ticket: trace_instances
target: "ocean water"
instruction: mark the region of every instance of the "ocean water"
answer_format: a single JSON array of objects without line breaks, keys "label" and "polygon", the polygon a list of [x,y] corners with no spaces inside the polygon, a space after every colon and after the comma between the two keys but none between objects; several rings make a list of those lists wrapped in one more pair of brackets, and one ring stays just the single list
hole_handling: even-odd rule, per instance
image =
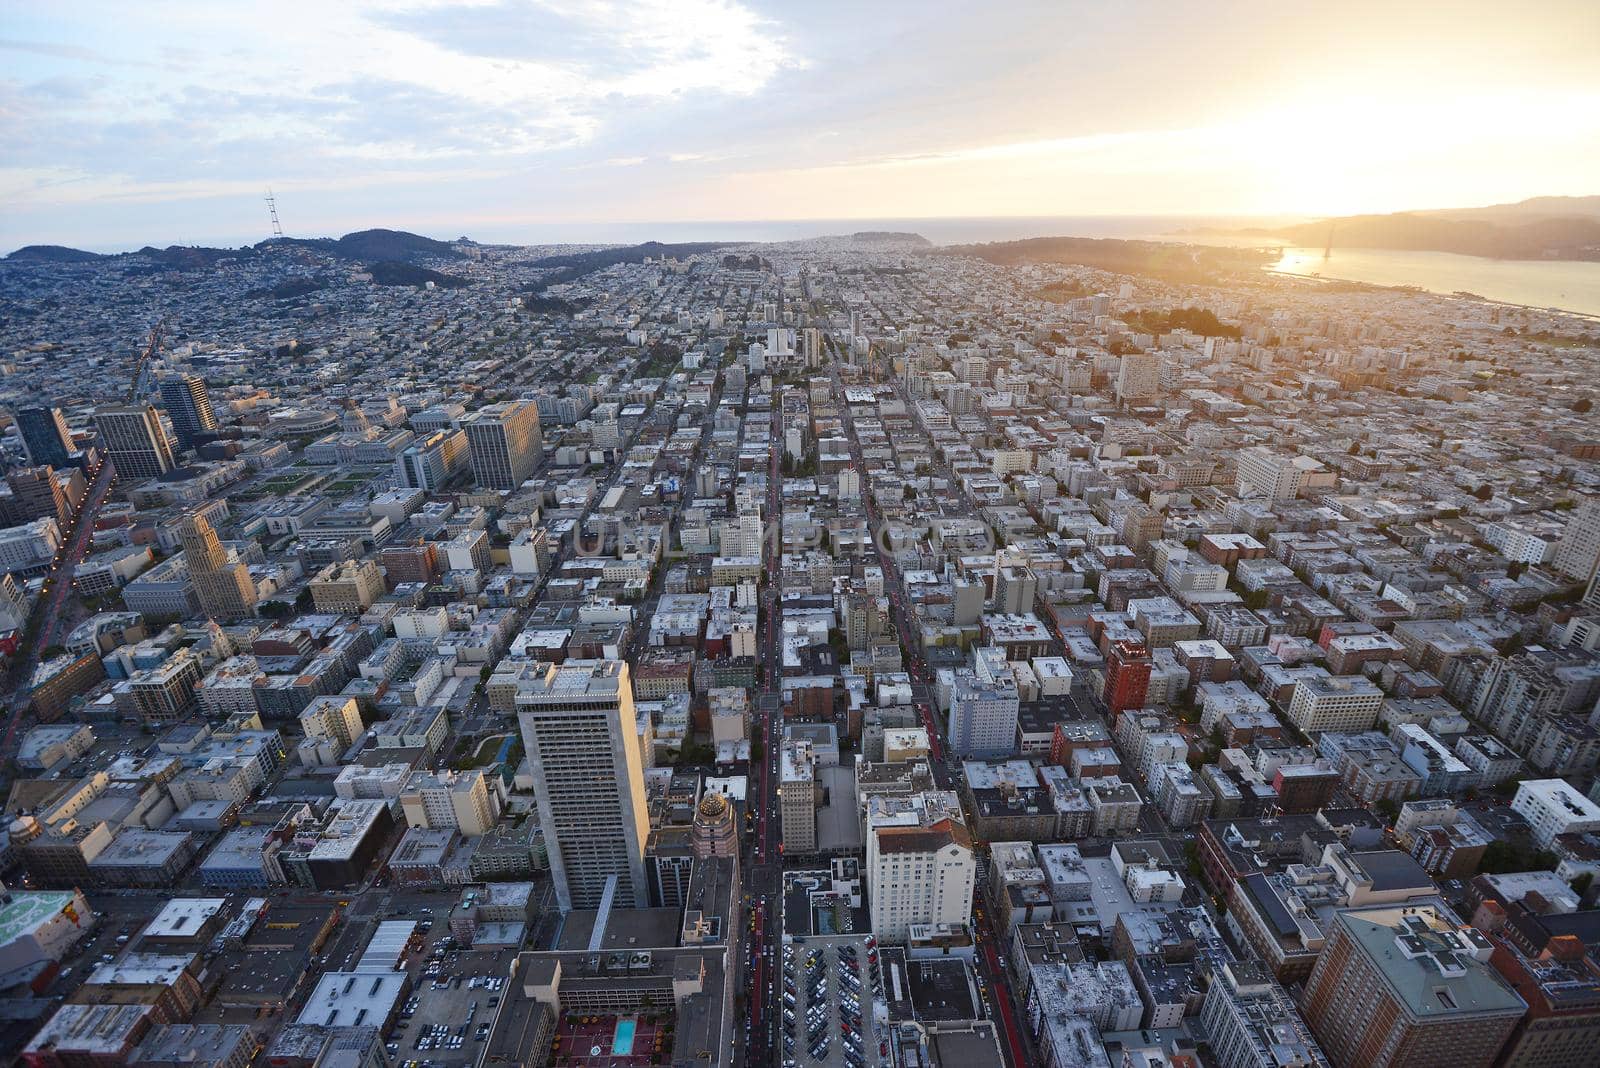
[{"label": "ocean water", "polygon": [[[1013,240],[1049,236],[1072,236],[1129,239],[1176,240],[1176,235],[1188,230],[1265,225],[1261,218],[1220,218],[1212,216],[1151,216],[1087,216],[701,221],[654,223],[573,222],[531,224],[480,238],[490,242],[511,241],[534,243],[612,243],[719,241],[783,242],[872,230],[916,232],[938,246]],[[1233,244],[1233,238],[1181,238]]]},{"label": "ocean water", "polygon": [[[533,224],[505,234],[485,235],[481,240],[538,243],[614,243],[712,241],[782,242],[869,230],[912,231],[941,246],[1061,236],[1155,240],[1219,245],[1281,247],[1281,242],[1255,236],[1242,236],[1218,231],[1271,227],[1284,218],[1158,215],[775,220],[644,223],[583,223]],[[1344,279],[1381,285],[1412,286],[1437,293],[1467,292],[1496,301],[1600,315],[1600,262],[1495,260],[1447,253],[1334,248],[1331,258],[1324,260],[1323,249],[1289,247],[1271,269],[1290,274]]]},{"label": "ocean water", "polygon": [[1500,260],[1437,252],[1334,248],[1326,259],[1322,248],[1285,247],[1281,259],[1270,269],[1289,274],[1344,279],[1382,285],[1408,285],[1439,293],[1466,292],[1497,301],[1521,305],[1555,308],[1600,317],[1600,262]]}]

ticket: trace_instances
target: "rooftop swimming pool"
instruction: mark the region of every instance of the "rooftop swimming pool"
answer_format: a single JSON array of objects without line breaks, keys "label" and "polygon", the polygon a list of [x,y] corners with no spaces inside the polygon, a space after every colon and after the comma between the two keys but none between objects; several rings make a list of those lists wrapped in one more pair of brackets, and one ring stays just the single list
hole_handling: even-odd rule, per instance
[{"label": "rooftop swimming pool", "polygon": [[612,1047],[612,1056],[626,1056],[631,1055],[634,1045],[637,1022],[630,1018],[619,1021],[617,1025]]}]

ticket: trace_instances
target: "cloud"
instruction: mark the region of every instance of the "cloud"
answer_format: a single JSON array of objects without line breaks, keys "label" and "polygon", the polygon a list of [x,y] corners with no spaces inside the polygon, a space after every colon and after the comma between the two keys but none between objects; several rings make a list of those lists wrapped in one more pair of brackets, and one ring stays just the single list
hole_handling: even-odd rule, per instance
[{"label": "cloud", "polygon": [[109,66],[144,67],[155,66],[150,62],[105,54],[90,48],[75,45],[44,41],[30,41],[5,38],[0,38],[0,50],[4,50],[27,53],[32,55]]},{"label": "cloud", "polygon": [[[219,190],[236,178],[283,183],[298,176],[348,180],[374,164],[413,166],[419,178],[442,168],[579,150],[596,142],[616,117],[688,96],[742,96],[758,92],[782,71],[800,66],[774,25],[732,0],[645,0],[452,3],[369,0],[332,4],[319,0],[254,0],[195,9],[169,0],[153,0],[146,14],[166,31],[148,73],[105,70],[90,79],[77,74],[83,63],[116,63],[85,23],[83,46],[4,40],[0,46],[27,50],[37,77],[0,84],[9,105],[0,111],[0,132],[14,150],[8,163],[23,168],[59,168],[100,178],[105,188],[189,189],[211,180]],[[286,48],[279,27],[315,27]],[[47,201],[54,186],[45,185],[30,195]],[[636,153],[617,153],[611,161],[633,160]]]},{"label": "cloud", "polygon": [[[1392,210],[1588,189],[1600,158],[1600,86],[1591,54],[1600,8],[1590,0],[1552,0],[1537,17],[1507,20],[1490,0],[1469,0],[1445,23],[1376,0],[1262,16],[1249,5],[1070,4],[1028,0],[1001,7],[935,0],[916,6],[832,0],[155,0],[76,0],[71,4],[10,4],[0,45],[0,233],[15,242],[144,240],[256,232],[261,188],[292,192],[297,226],[400,225],[423,219],[511,218],[531,203],[548,219],[702,219],[900,215]],[[1339,63],[1306,64],[1306,40]],[[1219,68],[1187,61],[1193,56],[1233,56]]]}]

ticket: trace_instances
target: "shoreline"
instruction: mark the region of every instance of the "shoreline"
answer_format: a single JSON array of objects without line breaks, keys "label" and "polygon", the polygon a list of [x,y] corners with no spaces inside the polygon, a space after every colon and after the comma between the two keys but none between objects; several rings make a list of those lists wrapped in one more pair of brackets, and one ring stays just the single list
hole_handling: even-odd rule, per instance
[{"label": "shoreline", "polygon": [[[1413,293],[1462,301],[1493,305],[1525,311],[1576,317],[1585,321],[1600,324],[1600,314],[1552,306],[1527,304],[1458,291],[1444,292],[1417,285],[1402,285],[1377,283],[1355,278],[1318,273],[1314,275],[1277,270],[1270,266],[1265,266],[1260,269],[1264,274],[1280,279],[1297,279],[1312,283],[1335,282],[1364,286],[1379,290],[1407,293]],[[1502,262],[1593,262],[1589,261],[1497,261]]]}]

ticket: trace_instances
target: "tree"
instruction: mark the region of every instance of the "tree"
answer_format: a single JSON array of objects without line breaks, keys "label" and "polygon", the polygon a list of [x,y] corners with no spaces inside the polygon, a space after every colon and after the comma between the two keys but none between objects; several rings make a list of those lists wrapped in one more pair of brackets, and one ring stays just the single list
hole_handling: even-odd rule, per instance
[{"label": "tree", "polygon": [[1473,491],[1473,495],[1480,501],[1489,501],[1493,496],[1493,488],[1487,484],[1483,484]]},{"label": "tree", "polygon": [[1584,396],[1570,406],[1571,410],[1580,414],[1586,414],[1592,409],[1593,405],[1592,399]]}]

